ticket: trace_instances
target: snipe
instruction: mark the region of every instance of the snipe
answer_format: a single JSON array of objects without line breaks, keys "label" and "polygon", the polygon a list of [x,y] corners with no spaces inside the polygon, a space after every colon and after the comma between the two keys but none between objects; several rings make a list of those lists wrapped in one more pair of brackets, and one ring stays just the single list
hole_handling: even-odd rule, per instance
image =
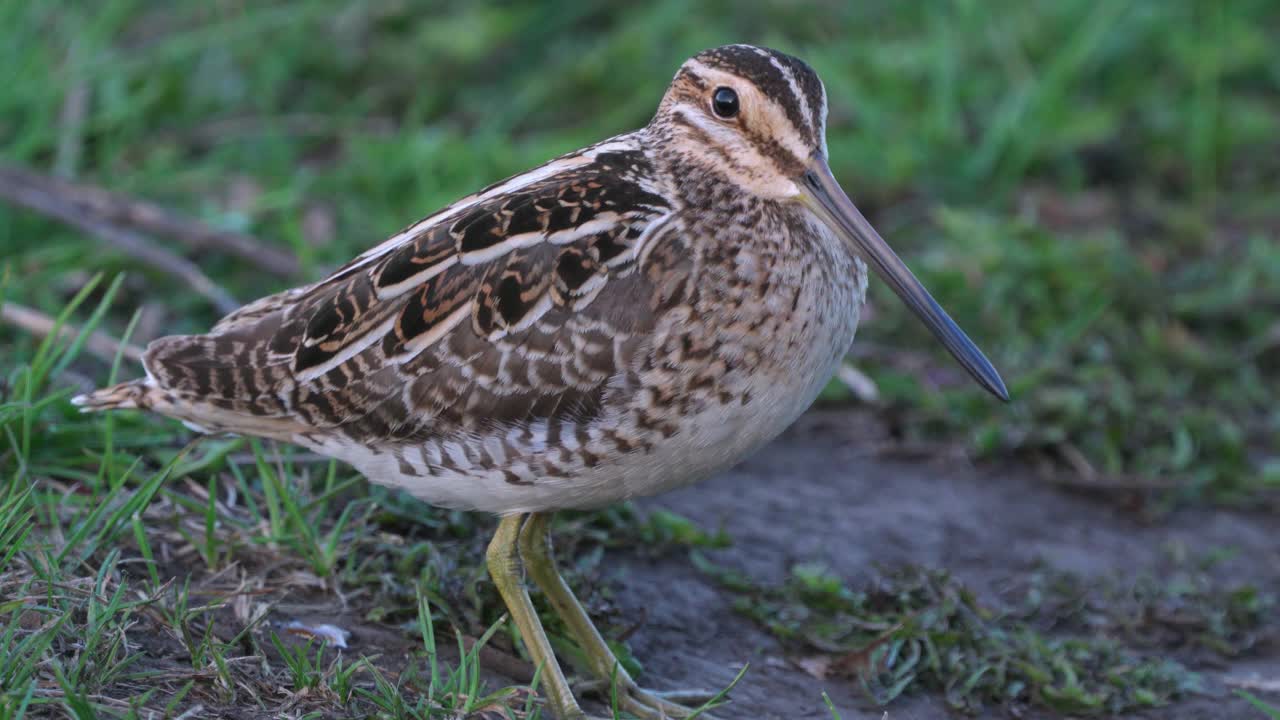
[{"label": "snipe", "polygon": [[262,298],[223,319],[207,335],[162,337],[146,349],[146,377],[75,399],[84,409],[141,408],[179,419],[199,431],[240,433],[291,442],[350,463],[375,482],[396,486],[436,505],[497,513],[503,517],[487,552],[490,572],[541,674],[549,704],[559,718],[584,718],[531,605],[521,575],[525,569],[581,645],[598,678],[614,678],[624,709],[646,717],[680,717],[689,712],[662,695],[641,690],[623,670],[553,565],[547,530],[553,510],[594,507],[691,483],[726,467],[774,437],[810,404],[852,342],[871,265],[985,389],[1007,400],[1001,377],[842,193],[826,162],[826,93],[814,70],[791,56],[758,47],[735,45],[704,51],[682,65],[648,126],[566,155],[469,196],[421,220],[314,284]]}]

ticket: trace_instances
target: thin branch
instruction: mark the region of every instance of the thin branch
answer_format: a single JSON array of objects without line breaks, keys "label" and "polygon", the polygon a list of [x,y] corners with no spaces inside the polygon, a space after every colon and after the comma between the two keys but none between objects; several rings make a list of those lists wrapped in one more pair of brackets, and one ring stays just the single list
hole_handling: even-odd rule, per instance
[{"label": "thin branch", "polygon": [[199,294],[205,297],[221,312],[228,313],[238,308],[240,303],[211,279],[193,262],[156,245],[144,236],[106,221],[86,210],[85,206],[70,199],[57,187],[68,183],[13,168],[0,167],[0,196],[15,204],[48,215],[88,233],[157,269],[176,277]]},{"label": "thin branch", "polygon": [[[111,224],[172,238],[194,250],[216,250],[251,261],[256,266],[282,278],[296,275],[300,268],[297,259],[289,252],[266,245],[252,236],[218,229],[155,204],[131,198],[99,188],[38,173],[15,165],[0,163],[0,196],[29,207],[20,197],[20,193],[39,192],[49,197],[58,206],[95,220],[99,225]],[[65,219],[63,213],[51,213],[57,217]],[[42,212],[49,212],[40,207],[32,207]]]},{"label": "thin branch", "polygon": [[[53,332],[56,323],[53,318],[34,309],[9,302],[0,305],[0,322],[5,322],[42,337],[46,337]],[[108,363],[112,363],[119,350],[125,358],[141,363],[144,351],[141,347],[121,341],[102,331],[93,331],[87,338],[85,350]],[[66,340],[72,340],[80,334],[80,328],[64,323],[59,332],[59,337]]]}]

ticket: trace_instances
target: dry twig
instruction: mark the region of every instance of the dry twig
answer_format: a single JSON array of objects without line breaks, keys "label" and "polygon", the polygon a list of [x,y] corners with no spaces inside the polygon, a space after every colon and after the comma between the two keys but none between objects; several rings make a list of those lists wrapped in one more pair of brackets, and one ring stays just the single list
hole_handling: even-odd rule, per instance
[{"label": "dry twig", "polygon": [[[4,303],[0,308],[0,320],[42,337],[46,337],[54,331],[56,324],[54,319],[36,310],[13,303]],[[101,331],[93,331],[86,339],[85,350],[108,363],[114,362],[117,351],[122,352],[123,357],[141,363],[144,350],[136,345],[125,343]],[[61,339],[72,340],[81,333],[79,328],[64,323],[58,332]]]},{"label": "dry twig", "polygon": [[230,294],[211,279],[193,262],[154,244],[146,237],[105,220],[83,203],[74,190],[70,195],[66,191],[71,185],[60,180],[9,166],[0,166],[0,196],[13,203],[49,216],[80,229],[156,268],[179,279],[208,300],[221,312],[229,313],[241,305]]},{"label": "dry twig", "polygon": [[[154,204],[130,198],[95,187],[72,182],[38,173],[11,164],[0,164],[0,197],[80,226],[67,217],[72,213],[90,218],[98,225],[109,224],[173,238],[193,250],[214,249],[251,261],[258,267],[281,277],[293,276],[300,270],[297,260],[288,252],[265,245],[251,236],[219,229]],[[38,206],[31,198],[37,195],[47,198]]]}]

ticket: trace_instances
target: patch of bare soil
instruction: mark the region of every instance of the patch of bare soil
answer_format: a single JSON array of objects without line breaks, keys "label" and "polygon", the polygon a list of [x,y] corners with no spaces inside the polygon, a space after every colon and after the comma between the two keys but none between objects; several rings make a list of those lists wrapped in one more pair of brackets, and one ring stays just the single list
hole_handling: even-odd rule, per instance
[{"label": "patch of bare soil", "polygon": [[[705,552],[714,562],[765,580],[781,580],[795,562],[821,561],[855,586],[873,577],[874,567],[913,564],[946,569],[985,599],[995,602],[1000,588],[1045,565],[1097,579],[1159,571],[1172,549],[1194,554],[1220,549],[1237,551],[1213,570],[1223,583],[1251,583],[1270,593],[1280,589],[1280,553],[1274,517],[1217,510],[1185,510],[1149,523],[1113,503],[1057,489],[1018,469],[978,470],[959,461],[888,461],[867,450],[866,423],[855,415],[811,413],[793,430],[733,470],[711,481],[644,502],[644,506],[673,509],[710,529],[723,526],[733,538],[733,547]],[[825,689],[844,719],[921,720],[954,716],[940,699],[918,694],[904,696],[882,709],[871,704],[853,680],[817,679],[797,666],[793,652],[733,608],[733,597],[680,557],[646,560],[619,552],[608,560],[623,579],[618,601],[624,612],[648,619],[629,642],[646,669],[641,682],[654,687],[725,686],[745,661],[752,669],[719,715],[725,718],[780,719],[831,718],[820,695]],[[1280,648],[1271,642],[1238,663],[1191,664],[1203,677],[1206,694],[1133,717],[1192,719],[1262,717],[1232,692],[1227,680],[1253,676],[1280,680]],[[991,717],[1006,713],[993,707]]]},{"label": "patch of bare soil", "polygon": [[[733,541],[730,548],[700,551],[716,564],[765,583],[782,582],[796,563],[822,562],[854,588],[865,587],[893,567],[918,566],[946,570],[991,607],[1001,607],[1009,590],[1044,568],[1076,573],[1091,587],[1168,570],[1171,555],[1191,558],[1231,550],[1210,572],[1223,587],[1250,583],[1265,593],[1280,594],[1280,545],[1274,540],[1276,517],[1221,510],[1185,509],[1149,522],[1111,497],[1089,497],[1051,485],[1022,468],[976,468],[954,455],[939,459],[936,449],[907,458],[885,438],[875,422],[857,413],[810,412],[788,433],[736,468],[705,483],[640,503],[643,508],[667,508],[712,531],[723,526]],[[640,683],[656,689],[719,688],[728,684],[745,662],[752,666],[727,705],[714,712],[721,720],[831,719],[821,694],[827,692],[843,720],[925,720],[959,717],[938,695],[911,691],[882,708],[872,703],[857,681],[838,677],[819,679],[798,664],[815,651],[786,645],[733,607],[738,598],[677,552],[661,555],[623,549],[606,554],[601,570],[611,581],[610,622],[638,627],[628,640],[644,671]],[[1260,641],[1236,662],[1186,648],[1164,637],[1128,638],[1142,642],[1144,654],[1167,654],[1202,674],[1205,693],[1132,717],[1189,720],[1263,717],[1233,692],[1231,681],[1252,678],[1280,682],[1280,643]],[[367,620],[367,597],[345,604],[330,591],[300,588],[276,597],[268,622],[332,623],[351,631],[349,657],[371,655],[387,677],[395,678],[422,644],[415,628]],[[480,654],[491,687],[530,681],[532,670],[499,635]],[[323,698],[290,697],[280,679],[254,679],[256,694],[276,705],[327,712],[334,706]],[[135,637],[160,664],[154,669],[181,675],[186,657],[159,633]],[[215,698],[205,698],[222,716],[242,718],[276,717],[278,711],[221,705]],[[244,626],[226,610],[219,613],[220,636],[235,637]],[[438,646],[445,666],[458,662],[450,634]],[[1018,708],[1017,717],[1063,720],[1063,715]],[[983,717],[1007,717],[1010,709],[990,706]],[[1279,694],[1265,698],[1280,704]]]}]

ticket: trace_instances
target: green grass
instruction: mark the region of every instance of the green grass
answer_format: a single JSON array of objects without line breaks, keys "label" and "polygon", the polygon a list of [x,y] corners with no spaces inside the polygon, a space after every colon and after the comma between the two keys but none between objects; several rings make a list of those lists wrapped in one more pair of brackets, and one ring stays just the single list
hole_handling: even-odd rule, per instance
[{"label": "green grass", "polygon": [[[160,237],[242,301],[318,275],[449,200],[560,153],[646,122],[677,64],[698,49],[736,40],[767,44],[804,56],[823,76],[832,103],[829,142],[833,168],[856,201],[1002,370],[1016,399],[1002,408],[974,389],[889,293],[873,282],[872,309],[852,358],[880,387],[879,413],[901,439],[964,445],[977,458],[1034,463],[1054,475],[1163,488],[1160,506],[1229,502],[1273,512],[1280,487],[1280,414],[1273,399],[1280,384],[1280,214],[1271,191],[1280,181],[1280,60],[1270,42],[1280,11],[1265,0],[1230,2],[759,3],[602,3],[576,8],[424,2],[175,4],[136,0],[75,4],[0,0],[0,159],[156,201],[294,253],[303,267],[296,278],[270,276],[218,252],[188,252]],[[138,368],[85,355],[86,337],[56,343],[0,325],[0,717],[32,716],[56,708],[75,717],[179,714],[193,708],[282,707],[291,697],[264,688],[306,689],[299,713],[339,706],[388,717],[421,717],[427,708],[495,704],[536,712],[521,689],[476,689],[474,652],[442,670],[431,643],[416,643],[409,668],[381,659],[340,657],[262,626],[265,610],[290,597],[351,597],[361,620],[392,625],[434,620],[471,640],[496,627],[490,646],[516,652],[479,561],[487,519],[436,510],[368,485],[343,467],[273,446],[216,438],[190,448],[179,425],[135,415],[81,417],[66,400],[77,391]],[[134,340],[206,329],[218,314],[201,295],[74,230],[33,213],[0,207],[0,298]],[[726,543],[674,516],[641,517],[622,509],[561,520],[562,546],[577,558],[573,581],[616,634],[629,624],[609,614],[613,585],[597,567],[602,547],[621,538],[670,549]],[[1090,685],[1070,702],[1115,708],[1173,696],[1163,665],[1100,696]],[[1250,597],[1203,599],[1205,636],[1237,648]],[[1055,646],[1055,651],[1095,653],[1088,672],[1104,674],[1131,651]],[[968,628],[974,654],[995,638],[986,625]],[[988,701],[981,676],[963,698]],[[889,673],[874,692],[892,691],[904,676]],[[1018,653],[1040,652],[1005,627]],[[67,109],[76,95],[88,99],[79,121]],[[826,402],[849,402],[843,387],[831,386]]]},{"label": "green grass", "polygon": [[1212,561],[1165,569],[1160,580],[1150,577],[1085,578],[1047,568],[1026,577],[1022,586],[1010,588],[997,607],[978,599],[976,594],[944,571],[908,566],[881,572],[863,587],[853,587],[818,564],[797,564],[782,584],[762,584],[694,554],[694,561],[708,576],[736,595],[735,608],[787,643],[816,677],[854,678],[873,702],[886,706],[904,693],[933,692],[943,697],[951,708],[970,715],[991,707],[1037,707],[1065,715],[1117,715],[1165,705],[1202,690],[1200,679],[1165,649],[1178,648],[1180,657],[1221,661],[1245,655],[1267,636],[1267,621],[1277,599],[1251,585],[1218,587],[1207,573]]},{"label": "green grass", "polygon": [[[324,716],[336,707],[358,716],[426,718],[478,712],[477,717],[540,718],[533,685],[490,688],[480,678],[480,650],[497,636],[502,653],[518,665],[513,632],[481,564],[488,519],[436,510],[401,496],[381,495],[376,507],[364,480],[330,461],[299,463],[293,454],[246,441],[213,439],[178,447],[176,433],[133,445],[135,455],[114,450],[144,417],[90,418],[65,409],[68,391],[49,388],[59,369],[74,365],[85,338],[114,298],[119,282],[109,286],[73,341],[48,341],[10,375],[0,413],[9,466],[0,495],[0,717],[24,717],[57,709],[76,717],[144,717],[219,708],[301,709]],[[612,585],[597,574],[602,548],[641,544],[654,555],[676,548],[721,547],[728,541],[668,512],[642,516],[625,504],[599,513],[566,515],[557,526],[561,543],[581,556],[566,572],[587,602],[599,611]],[[267,617],[302,598],[335,605],[335,592],[361,601],[343,603],[356,613],[350,622],[414,625],[419,644],[400,647],[409,662],[362,653],[355,658],[271,626]],[[556,619],[548,616],[546,628],[570,661],[579,654]],[[435,632],[437,621],[451,628],[458,651],[442,662]],[[102,283],[93,279],[62,313],[71,317]],[[623,640],[613,644],[631,672],[642,672]]]},{"label": "green grass", "polygon": [[[1275,489],[1279,422],[1268,398],[1276,384],[1274,312],[1280,300],[1277,212],[1262,189],[1277,181],[1277,65],[1264,31],[1276,13],[1265,2],[1213,3],[960,3],[902,8],[876,2],[796,11],[768,3],[747,14],[713,2],[687,12],[678,2],[551,12],[532,5],[502,8],[379,3],[347,9],[307,0],[262,10],[171,9],[139,0],[111,0],[94,12],[9,1],[0,9],[14,81],[0,99],[4,158],[73,175],[187,210],[219,226],[245,230],[298,254],[311,278],[457,195],[576,146],[644,123],[678,62],[701,47],[743,38],[803,54],[823,75],[832,101],[830,143],[833,165],[853,195],[1003,369],[1016,395],[1011,410],[994,406],[966,382],[888,293],[875,286],[876,315],[854,356],[883,387],[885,401],[908,433],[933,439],[959,439],[983,455],[1034,454],[1073,472],[1170,478],[1191,496],[1236,499]],[[26,213],[5,213],[0,236],[16,283],[8,295],[53,312],[64,305],[92,240]],[[241,299],[287,283],[254,275],[234,260],[206,253],[200,265]],[[163,328],[198,332],[215,316],[198,295],[166,292]],[[157,290],[181,290],[164,276],[132,279],[107,321],[117,329]],[[58,119],[69,89],[79,86],[92,96],[84,122],[67,130]],[[136,270],[136,262],[107,254],[92,270]],[[11,335],[15,361],[31,351],[30,340]]]},{"label": "green grass", "polygon": [[1176,665],[1136,659],[1111,640],[1047,639],[1021,620],[999,616],[977,605],[969,591],[944,575],[909,569],[904,576],[886,578],[866,593],[855,591],[820,568],[798,565],[782,587],[761,587],[713,567],[704,568],[741,594],[737,609],[768,627],[772,632],[814,652],[834,653],[832,659],[816,656],[815,675],[855,678],[872,701],[886,706],[907,690],[926,689],[943,695],[951,708],[968,713],[981,711],[985,705],[1035,704],[1065,714],[1125,713],[1142,707],[1163,705],[1193,685],[1193,678]]},{"label": "green grass", "polygon": [[1263,714],[1267,718],[1271,720],[1280,720],[1280,709],[1258,698],[1252,694],[1244,691],[1240,691],[1237,693]]},{"label": "green grass", "polygon": [[[65,401],[65,392],[47,395],[51,369],[73,361],[78,343],[50,342],[13,376],[13,399],[0,404],[0,426],[11,441],[7,456],[27,459],[0,486],[0,560],[0,717],[23,717],[59,708],[75,717],[145,717],[213,707],[305,710],[318,718],[338,707],[359,717],[426,718],[490,712],[494,718],[538,718],[542,714],[529,687],[487,688],[480,678],[479,652],[498,634],[513,653],[507,622],[492,588],[481,584],[478,548],[447,542],[452,533],[484,539],[466,516],[449,523],[442,513],[419,506],[412,512],[432,522],[413,523],[411,537],[399,536],[398,518],[375,525],[367,501],[338,502],[339,497],[364,495],[357,478],[339,480],[332,462],[317,474],[281,458],[269,459],[261,447],[240,460],[229,451],[242,444],[213,441],[175,451],[162,445],[146,470],[135,460],[117,471],[110,448],[118,439],[112,422],[94,424],[98,442],[77,452],[62,448],[72,466],[99,464],[97,472],[81,471],[71,480],[30,460],[43,457],[38,416],[54,403],[26,399],[48,396]],[[311,640],[301,641],[267,625],[266,618],[277,604],[302,597],[328,597],[329,588],[370,598],[357,604],[379,621],[398,620],[416,625],[417,647],[407,646],[408,665],[364,654],[354,659]],[[710,546],[719,541],[668,514],[642,518],[624,506],[599,515],[567,518],[560,531],[571,542],[595,545],[607,530],[609,542],[647,542],[654,553],[665,547]],[[452,627],[458,651],[447,664],[438,660],[436,618]],[[576,584],[590,589],[595,563],[591,553],[569,571]],[[241,495],[219,492],[216,477],[234,477]],[[275,462],[294,480],[293,489],[279,488]],[[563,644],[562,627],[551,622],[548,629]],[[195,483],[191,475],[205,473],[208,484]],[[330,502],[345,508],[324,513]],[[190,558],[163,558],[175,551]],[[32,452],[19,453],[29,439]]]}]

